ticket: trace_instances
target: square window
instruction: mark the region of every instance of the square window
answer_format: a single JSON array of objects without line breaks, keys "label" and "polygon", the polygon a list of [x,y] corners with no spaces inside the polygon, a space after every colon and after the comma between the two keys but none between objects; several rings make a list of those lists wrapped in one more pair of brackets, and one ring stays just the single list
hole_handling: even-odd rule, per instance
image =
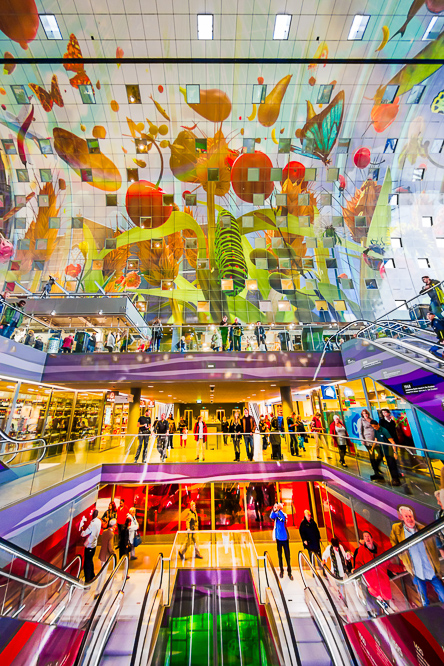
[{"label": "square window", "polygon": [[243,152],[246,153],[254,153],[255,151],[255,139],[253,138],[243,138]]},{"label": "square window", "polygon": [[282,179],[282,169],[280,168],[272,167],[271,169],[270,176],[270,180],[273,181],[281,181]]},{"label": "square window", "polygon": [[422,216],[422,227],[425,228],[433,226],[433,218],[429,216]]},{"label": "square window", "polygon": [[250,229],[254,227],[254,218],[251,216],[243,216],[242,219],[242,229]]},{"label": "square window", "polygon": [[208,270],[209,268],[209,261],[207,258],[197,259],[197,269],[202,270]]},{"label": "square window", "polygon": [[287,204],[287,194],[281,194],[276,194],[276,205],[280,207],[288,205]]},{"label": "square window", "polygon": [[323,247],[326,248],[330,248],[334,247],[335,239],[331,237],[323,237],[322,242]]},{"label": "square window", "polygon": [[172,206],[174,203],[174,195],[172,194],[163,193],[162,197],[163,205],[164,206]]},{"label": "square window", "polygon": [[76,217],[72,218],[72,228],[75,229],[83,229],[83,217]]},{"label": "square window", "polygon": [[35,249],[38,250],[46,250],[47,248],[47,243],[48,243],[47,239],[37,239],[35,243]]},{"label": "square window", "polygon": [[145,313],[147,310],[147,305],[146,301],[139,301],[135,304],[137,309],[141,312]]},{"label": "square window", "polygon": [[148,151],[148,144],[146,139],[140,138],[135,138],[136,154],[146,154]]},{"label": "square window", "polygon": [[92,270],[94,271],[99,270],[99,271],[103,270],[103,264],[104,264],[103,260],[92,260]]},{"label": "square window", "polygon": [[150,217],[143,217],[145,218],[140,218],[140,228],[145,229],[151,229],[152,227],[152,218]]},{"label": "square window", "polygon": [[413,172],[413,175],[412,180],[415,181],[423,180],[425,172],[425,168],[415,168]]},{"label": "square window", "polygon": [[234,283],[233,279],[222,279],[221,282],[221,287],[222,291],[232,291],[234,287]]},{"label": "square window", "polygon": [[257,237],[255,238],[254,239],[254,243],[255,249],[266,249],[266,239],[262,237]]},{"label": "square window", "polygon": [[394,85],[387,85],[383,94],[383,97],[381,101],[381,104],[389,104],[393,103],[396,97],[399,87],[400,86]]},{"label": "square window", "polygon": [[40,169],[40,178],[43,183],[53,182],[52,181],[52,176],[51,169]]},{"label": "square window", "polygon": [[12,139],[3,139],[2,142],[4,150],[7,155],[17,154],[17,153],[14,142]]},{"label": "square window", "polygon": [[33,261],[32,264],[32,270],[35,271],[43,271],[45,262],[41,261]]},{"label": "square window", "polygon": [[200,104],[200,85],[192,84],[190,85],[186,85],[186,100],[187,104]]},{"label": "square window", "polygon": [[86,182],[88,183],[93,182],[93,178],[92,169],[86,168],[82,169],[80,169],[81,180],[82,182]]},{"label": "square window", "polygon": [[266,270],[268,269],[268,259],[266,258],[258,258],[255,260],[255,264],[257,269]]},{"label": "square window", "polygon": [[338,140],[337,149],[337,154],[347,154],[349,151],[350,143],[350,139],[340,139]]},{"label": "square window", "polygon": [[436,239],[436,243],[438,248],[444,248],[444,238],[442,237],[437,237]]},{"label": "square window", "polygon": [[39,146],[41,153],[42,154],[46,155],[51,154],[53,154],[53,150],[52,145],[50,139],[46,138],[48,139],[38,139]]},{"label": "square window", "polygon": [[306,238],[306,242],[305,240],[306,246],[308,248],[317,248],[317,239],[315,238]]},{"label": "square window", "polygon": [[347,278],[340,278],[340,285],[342,289],[353,289],[353,282],[351,279]]},{"label": "square window", "polygon": [[291,268],[291,259],[289,258],[279,258],[279,268],[285,270],[290,270]]},{"label": "square window", "polygon": [[330,206],[332,202],[332,195],[329,193],[321,193],[320,198],[320,204],[323,206]]},{"label": "square window", "polygon": [[59,217],[50,217],[49,220],[49,229],[60,229],[61,221]]},{"label": "square window", "polygon": [[25,250],[29,250],[30,248],[30,239],[23,239],[19,240],[17,245],[18,249]]},{"label": "square window", "polygon": [[223,215],[220,219],[220,223],[222,226],[222,228],[226,229],[231,228],[231,217],[228,215]]},{"label": "square window", "polygon": [[318,311],[326,311],[328,310],[328,306],[326,301],[324,300],[316,300],[315,302],[315,306]]},{"label": "square window", "polygon": [[368,226],[367,223],[367,218],[364,216],[356,216],[355,219],[355,226],[358,227],[364,228]]},{"label": "square window", "polygon": [[25,230],[26,228],[26,218],[16,218],[15,221],[15,229],[18,230]]},{"label": "square window", "polygon": [[278,151],[279,154],[289,154],[291,150],[291,138],[279,138]]},{"label": "square window", "polygon": [[194,194],[189,193],[191,194],[185,194],[185,205],[189,207],[198,205],[197,204],[197,195],[193,193]]},{"label": "square window", "polygon": [[38,195],[38,206],[41,207],[48,207],[49,205],[49,196],[47,195]]},{"label": "square window", "polygon": [[397,194],[389,194],[388,197],[388,202],[390,206],[398,206],[399,204],[399,195]]},{"label": "square window", "polygon": [[263,193],[253,193],[253,205],[258,206],[263,206],[265,201],[265,198]]},{"label": "square window", "polygon": [[21,261],[12,261],[10,265],[10,270],[13,271],[17,271],[21,269]]},{"label": "square window", "polygon": [[207,138],[203,137],[199,137],[201,138],[195,138],[195,152],[199,154],[202,154],[207,153]]},{"label": "square window", "polygon": [[24,195],[16,195],[15,198],[15,206],[18,207],[22,207],[26,205],[26,196]]},{"label": "square window", "polygon": [[379,178],[379,168],[369,169],[369,178],[375,181],[377,181]]},{"label": "square window", "polygon": [[278,304],[278,311],[291,311],[291,304],[289,301],[283,300],[285,301],[279,301]]},{"label": "square window", "polygon": [[117,194],[106,194],[106,206],[117,206]]},{"label": "square window", "polygon": [[310,197],[309,193],[301,193],[303,194],[299,194],[298,197],[297,202],[298,200],[298,205],[302,206],[306,206],[310,204]]},{"label": "square window", "polygon": [[139,180],[138,169],[136,168],[127,168],[127,181],[130,182],[136,182]]},{"label": "square window", "polygon": [[327,269],[336,269],[337,267],[337,262],[336,258],[326,258],[326,265]]},{"label": "square window", "polygon": [[378,289],[378,285],[376,279],[372,278],[368,279],[365,279],[365,283],[366,289],[373,290],[374,290]]},{"label": "square window", "polygon": [[279,228],[286,227],[287,225],[287,216],[281,215],[276,217],[276,226]]},{"label": "square window", "polygon": [[339,176],[339,169],[337,168],[328,168],[327,171],[327,182],[334,182],[338,180]]},{"label": "square window", "polygon": [[427,269],[430,268],[430,263],[428,259],[426,258],[418,258],[418,264],[419,268],[423,269]]},{"label": "square window", "polygon": [[392,248],[401,248],[402,246],[402,242],[401,238],[397,237],[392,237],[391,240],[391,244]]},{"label": "square window", "polygon": [[303,268],[309,269],[313,269],[314,267],[314,260],[312,257],[302,258],[302,264]]},{"label": "square window", "polygon": [[94,89],[91,84],[80,84],[78,87],[81,98],[84,104],[96,104]]},{"label": "square window", "polygon": [[163,243],[162,239],[151,239],[151,248],[154,249],[160,249],[163,247]]},{"label": "square window", "polygon": [[313,182],[316,181],[317,169],[315,168],[306,168],[305,173],[304,180]]},{"label": "square window", "polygon": [[418,104],[420,101],[422,97],[426,87],[425,85],[415,85],[411,90],[409,95],[406,101],[407,104]]},{"label": "square window", "polygon": [[27,169],[16,169],[17,177],[18,182],[29,182],[29,175]]},{"label": "square window", "polygon": [[21,105],[23,104],[27,105],[29,103],[27,89],[26,91],[25,86],[21,85],[12,85],[11,88],[15,98],[16,102]]},{"label": "square window", "polygon": [[88,152],[91,154],[100,154],[100,150],[99,141],[96,137],[91,139],[87,139]]},{"label": "square window", "polygon": [[395,305],[398,309],[403,311],[407,311],[408,307],[407,309],[406,301],[404,300],[395,300]]},{"label": "square window", "polygon": [[105,241],[105,249],[111,250],[115,250],[117,246],[116,244],[117,242],[115,238],[106,238]]},{"label": "square window", "polygon": [[258,290],[258,287],[257,280],[253,279],[247,279],[246,282],[246,286],[247,290],[252,291]]},{"label": "square window", "polygon": [[259,304],[259,309],[263,312],[271,312],[272,310],[272,302],[270,301],[260,301]]},{"label": "square window", "polygon": [[343,227],[344,225],[344,221],[342,216],[333,216],[332,219],[332,223],[334,227]]},{"label": "square window", "polygon": [[174,284],[172,280],[161,280],[161,290],[165,291],[169,291],[173,290],[173,284]]},{"label": "square window", "polygon": [[390,258],[384,260],[384,267],[387,268],[395,268],[395,264],[394,259]]},{"label": "square window", "polygon": [[271,247],[274,249],[278,249],[283,248],[285,247],[283,238],[277,237],[273,237],[271,240]]},{"label": "square window", "polygon": [[254,84],[253,86],[252,101],[253,104],[261,104],[265,102],[266,96],[267,85],[263,84]]},{"label": "square window", "polygon": [[219,169],[217,168],[209,168],[207,171],[207,176],[208,182],[217,182],[219,179]]},{"label": "square window", "polygon": [[247,173],[247,178],[248,182],[259,182],[259,178],[260,172],[259,168],[248,168]]},{"label": "square window", "polygon": [[131,272],[132,271],[138,271],[140,263],[139,259],[135,258],[131,258],[133,259],[128,259],[126,266],[126,270]]},{"label": "square window", "polygon": [[138,84],[128,84],[130,85],[126,85],[126,90],[128,103],[133,104],[141,104],[141,100],[140,89]]},{"label": "square window", "polygon": [[336,311],[345,311],[347,308],[346,304],[344,300],[334,300],[333,303],[333,305]]},{"label": "square window", "polygon": [[331,84],[327,84],[329,85],[321,85],[318,94],[317,100],[317,104],[329,104],[331,97],[333,89],[333,85]]},{"label": "square window", "polygon": [[432,144],[430,152],[432,153],[439,154],[443,152],[444,148],[444,140],[442,139],[435,139]]},{"label": "square window", "polygon": [[210,312],[210,302],[208,301],[198,301],[197,306],[197,312]]},{"label": "square window", "polygon": [[398,139],[394,138],[390,138],[386,140],[386,143],[384,149],[384,153],[394,153],[396,149],[397,145]]}]

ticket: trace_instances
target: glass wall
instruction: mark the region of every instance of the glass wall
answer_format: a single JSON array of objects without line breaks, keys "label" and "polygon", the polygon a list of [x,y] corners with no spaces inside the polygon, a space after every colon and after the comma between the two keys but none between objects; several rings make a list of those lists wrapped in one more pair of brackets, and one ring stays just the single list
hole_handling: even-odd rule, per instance
[{"label": "glass wall", "polygon": [[17,385],[16,381],[10,381],[0,380],[0,429],[5,429],[9,418],[13,398]]},{"label": "glass wall", "polygon": [[78,392],[75,408],[72,429],[70,439],[74,440],[80,438],[86,432],[88,437],[92,437],[99,434],[99,429],[101,425],[101,421],[103,405],[103,394],[98,392]]},{"label": "glass wall", "polygon": [[242,529],[246,529],[245,500],[245,485],[237,482],[230,482],[228,483],[214,483],[215,529],[227,529],[231,530]]},{"label": "glass wall", "polygon": [[211,514],[211,483],[206,483],[202,484],[181,485],[181,509],[179,530],[186,530],[186,521],[191,501],[195,501],[199,520],[199,528],[202,530],[211,530],[212,521]]},{"label": "glass wall", "polygon": [[54,389],[51,398],[45,428],[44,435],[48,444],[54,444],[60,442],[66,442],[69,438],[69,428],[71,419],[75,393],[61,390]]},{"label": "glass wall", "polygon": [[46,413],[51,393],[50,388],[24,383],[20,386],[20,390],[14,410],[11,427],[9,432],[10,436],[23,439],[31,439],[37,437],[42,434],[44,426]]},{"label": "glass wall", "polygon": [[177,531],[178,523],[180,492],[179,484],[167,484],[163,485],[148,485],[147,519],[144,528],[144,534],[173,534]]},{"label": "glass wall", "polygon": [[273,529],[273,521],[270,520],[269,516],[277,499],[277,483],[272,483],[252,482],[246,488],[247,498],[247,505],[248,527],[252,532],[256,532]]}]

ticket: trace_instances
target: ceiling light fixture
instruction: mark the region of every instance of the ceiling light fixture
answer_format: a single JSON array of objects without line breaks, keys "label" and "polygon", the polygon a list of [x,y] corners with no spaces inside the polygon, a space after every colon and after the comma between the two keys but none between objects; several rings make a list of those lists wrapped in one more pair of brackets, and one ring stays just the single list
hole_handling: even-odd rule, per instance
[{"label": "ceiling light fixture", "polygon": [[433,34],[437,31],[432,32],[433,29],[439,17],[437,16],[433,16],[435,17],[431,18],[428,26],[422,38],[423,41],[427,40],[436,39],[434,38],[438,35]]},{"label": "ceiling light fixture", "polygon": [[55,15],[49,14],[41,14],[39,15],[41,23],[46,35],[47,39],[54,40],[62,40],[62,35],[57,22]]},{"label": "ceiling light fixture", "polygon": [[198,14],[197,17],[198,23],[198,27],[197,31],[199,40],[213,40],[213,14]]},{"label": "ceiling light fixture", "polygon": [[370,15],[360,15],[358,14],[354,16],[352,24],[348,36],[348,40],[362,40],[368,23],[370,18]]},{"label": "ceiling light fixture", "polygon": [[273,37],[274,40],[287,40],[289,36],[289,32],[291,23],[292,15],[288,14],[277,14],[275,18],[275,23]]}]

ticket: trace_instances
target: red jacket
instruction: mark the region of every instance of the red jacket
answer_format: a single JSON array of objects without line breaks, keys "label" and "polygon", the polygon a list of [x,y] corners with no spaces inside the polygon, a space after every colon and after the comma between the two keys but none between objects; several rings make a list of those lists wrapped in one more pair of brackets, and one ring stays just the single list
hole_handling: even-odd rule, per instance
[{"label": "red jacket", "polygon": [[[330,435],[332,435],[334,438],[336,435],[336,422],[333,420],[330,425],[329,429]],[[339,425],[345,428],[345,436],[348,437],[348,433],[344,425],[340,420]]]},{"label": "red jacket", "polygon": [[313,416],[312,420],[310,424],[310,430],[313,432],[324,432],[324,430],[322,426],[322,423],[319,417]]},{"label": "red jacket", "polygon": [[[398,574],[399,566],[388,561],[383,563],[373,570],[368,572],[364,575],[370,594],[375,597],[379,597],[386,601],[391,601],[392,595],[390,581],[387,571],[388,569]],[[355,569],[356,569],[375,559],[380,553],[373,553],[364,545],[360,545],[355,560]]]},{"label": "red jacket", "polygon": [[[199,437],[199,424],[200,423],[196,422],[193,431],[195,435],[195,440],[198,441]],[[203,439],[204,443],[208,442],[207,441],[207,426],[205,422],[203,422],[203,434],[204,432]]]}]

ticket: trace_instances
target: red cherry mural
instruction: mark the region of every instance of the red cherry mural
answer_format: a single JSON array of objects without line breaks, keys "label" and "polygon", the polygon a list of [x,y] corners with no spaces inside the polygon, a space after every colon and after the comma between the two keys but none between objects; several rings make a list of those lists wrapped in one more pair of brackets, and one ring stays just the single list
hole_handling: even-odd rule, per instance
[{"label": "red cherry mural", "polygon": [[291,161],[283,168],[282,175],[282,184],[288,179],[293,183],[304,180],[305,172],[305,166],[301,163],[297,161]]},{"label": "red cherry mural", "polygon": [[364,147],[357,150],[354,154],[353,159],[354,163],[358,168],[362,169],[366,168],[369,164],[371,159],[371,154],[369,148]]},{"label": "red cherry mural", "polygon": [[[233,165],[231,173],[231,182],[234,190],[238,197],[244,201],[249,203],[253,203],[253,194],[264,194],[266,200],[270,196],[274,188],[274,184],[271,180],[271,173],[272,163],[270,159],[266,154],[257,151],[254,153],[247,153],[243,154],[237,158]],[[248,169],[259,168],[259,180],[254,182],[248,180]]]},{"label": "red cherry mural", "polygon": [[166,222],[172,213],[173,207],[172,205],[167,206],[163,205],[163,189],[157,188],[153,183],[142,180],[131,184],[127,191],[126,195],[125,204],[127,212],[132,221],[139,227],[141,218],[152,218],[152,227],[157,228]]}]

